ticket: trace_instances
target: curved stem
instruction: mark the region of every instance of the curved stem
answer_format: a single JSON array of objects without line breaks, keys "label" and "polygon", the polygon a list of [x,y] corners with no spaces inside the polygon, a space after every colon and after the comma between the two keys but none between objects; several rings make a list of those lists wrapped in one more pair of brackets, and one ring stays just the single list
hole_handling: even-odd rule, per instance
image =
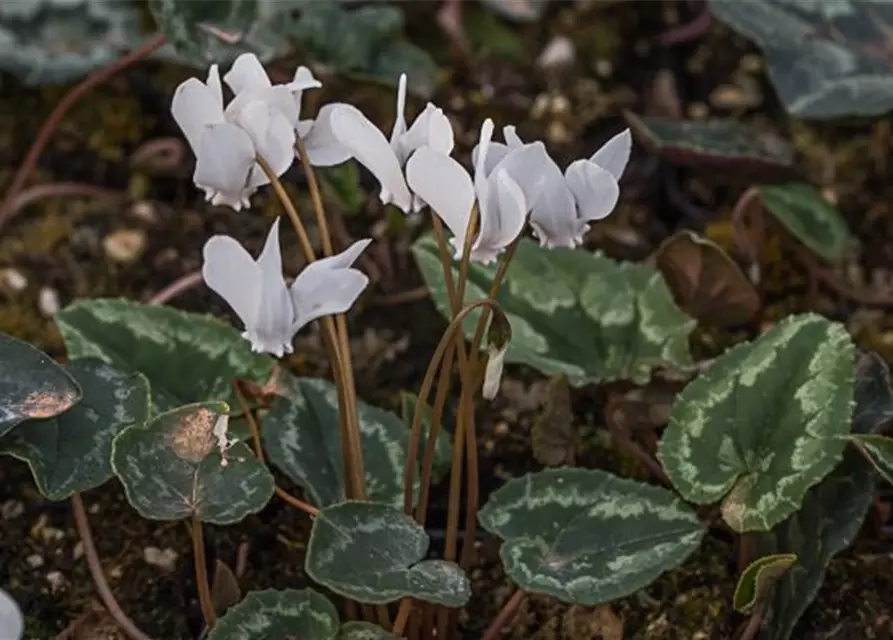
[{"label": "curved stem", "polygon": [[3,218],[0,218],[0,226],[11,220],[28,205],[46,198],[75,197],[122,198],[124,194],[118,191],[108,189],[89,184],[72,182],[57,182],[53,183],[35,185],[23,191],[20,189],[15,195],[7,196],[3,206]]},{"label": "curved stem", "polygon": [[208,629],[212,628],[216,622],[216,616],[212,600],[207,567],[202,523],[197,517],[193,516],[192,521],[191,534],[193,545],[194,565],[199,599],[205,624]]},{"label": "curved stem", "polygon": [[75,493],[70,497],[76,528],[84,548],[84,556],[100,598],[112,617],[121,629],[130,640],[151,640],[149,636],[142,632],[123,611],[117,601],[106,579],[94,542],[85,507],[79,493]]},{"label": "curved stem", "polygon": [[274,490],[277,496],[289,505],[302,511],[311,517],[316,517],[320,511],[317,508],[293,496],[277,485]]},{"label": "curved stem", "polygon": [[95,71],[69,90],[42,125],[26,156],[20,165],[0,207],[0,229],[7,222],[11,215],[13,200],[25,184],[33,172],[41,154],[56,129],[70,109],[86,94],[96,86],[103,83],[127,67],[147,57],[166,43],[164,34],[158,34],[143,45],[109,65]]},{"label": "curved stem", "polygon": [[488,627],[481,639],[482,640],[495,640],[500,634],[503,627],[510,621],[522,604],[526,597],[526,593],[519,589],[516,590],[503,606],[500,611]]},{"label": "curved stem", "polygon": [[198,285],[203,281],[202,272],[198,270],[184,275],[179,278],[154,295],[149,299],[148,304],[157,306],[162,305],[179,296]]}]

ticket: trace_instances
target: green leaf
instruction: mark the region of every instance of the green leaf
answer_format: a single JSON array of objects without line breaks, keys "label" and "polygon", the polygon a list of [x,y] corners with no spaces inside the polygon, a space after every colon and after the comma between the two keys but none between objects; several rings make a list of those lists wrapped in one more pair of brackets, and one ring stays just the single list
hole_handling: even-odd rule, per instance
[{"label": "green leaf", "polygon": [[379,503],[349,501],[323,508],[314,520],[307,551],[305,569],[311,578],[339,595],[367,604],[384,604],[406,597],[451,607],[464,607],[470,596],[470,584],[463,571],[454,563],[441,560],[426,560],[430,540],[423,527],[401,511],[389,505]]},{"label": "green leaf", "polygon": [[[526,237],[520,242],[506,279],[497,298],[510,322],[513,336],[506,355],[506,362],[526,364],[545,374],[565,373],[572,385],[628,379],[641,385],[649,380],[652,369],[657,367],[688,368],[692,366],[688,337],[696,323],[677,308],[659,272],[640,265],[615,262],[601,255],[579,250],[542,248]],[[437,307],[445,316],[449,316],[449,305],[436,243],[432,235],[425,235],[413,245],[414,255]],[[469,300],[486,298],[496,269],[475,264],[469,270],[467,294]],[[472,336],[480,313],[475,310],[463,324],[467,336]],[[454,263],[453,277],[458,279],[458,270]]]},{"label": "green leaf", "polygon": [[145,305],[121,299],[96,299],[74,303],[56,315],[56,321],[64,340],[70,358],[95,357],[110,363],[121,369],[141,372],[151,383],[153,404],[162,412],[189,403],[217,400],[235,404],[231,381],[235,378],[245,378],[263,385],[272,375],[274,360],[266,355],[252,353],[248,342],[241,338],[237,330],[209,315],[189,313],[166,307]]},{"label": "green leaf", "polygon": [[765,174],[777,179],[779,173],[793,172],[794,162],[794,149],[788,142],[769,132],[757,131],[733,119],[713,119],[705,121],[683,121],[665,118],[639,116],[626,111],[625,116],[636,138],[643,143],[653,152],[675,164],[687,166],[703,166],[714,169],[744,171],[761,175]]},{"label": "green leaf", "polygon": [[757,603],[767,598],[772,588],[781,576],[791,569],[797,561],[797,556],[793,554],[774,554],[760,558],[749,565],[739,578],[733,597],[733,606],[738,612],[746,614],[751,613]]},{"label": "green leaf", "polygon": [[243,442],[234,444],[221,455],[219,436],[215,433],[220,421],[228,419],[229,407],[224,403],[205,402],[186,406],[158,415],[145,426],[132,426],[121,432],[113,441],[112,464],[114,472],[122,483],[128,500],[144,518],[159,520],[177,520],[193,516],[204,522],[221,525],[234,523],[262,509],[273,495],[274,478]]},{"label": "green leaf", "polygon": [[22,0],[0,3],[0,70],[14,74],[27,85],[52,84],[64,84],[78,80],[92,71],[116,61],[134,44],[142,40],[139,9],[128,2],[103,0]]},{"label": "green leaf", "polygon": [[620,478],[599,470],[562,468],[546,470],[511,480],[493,494],[479,513],[481,527],[505,540],[500,552],[507,574],[522,590],[550,595],[566,602],[589,606],[611,601],[633,593],[653,581],[663,572],[678,566],[698,547],[705,531],[695,514],[671,492],[664,489]]},{"label": "green leaf", "polygon": [[890,372],[887,364],[876,352],[861,352],[856,362],[855,369],[855,389],[854,396],[856,401],[852,421],[852,434],[871,434],[893,419],[893,391],[890,384]]},{"label": "green leaf", "polygon": [[871,463],[877,471],[888,483],[893,484],[893,438],[877,435],[859,435],[850,435],[850,440],[863,454]]},{"label": "green leaf", "polygon": [[141,375],[124,373],[105,363],[94,360],[76,360],[66,365],[67,372],[77,381],[83,392],[82,400],[68,411],[54,418],[32,422],[13,431],[0,441],[0,452],[9,454],[28,463],[38,488],[48,499],[58,501],[99,486],[113,477],[110,461],[113,438],[126,426],[145,423],[149,415],[149,388],[147,380]]},{"label": "green leaf", "polygon": [[[432,469],[432,484],[435,484],[449,473],[452,462],[452,445],[449,433],[446,428],[449,420],[445,409],[441,421],[441,427],[436,441]],[[401,406],[401,416],[407,430],[411,430],[413,416],[418,400],[417,395],[402,390],[400,394]],[[422,425],[422,431],[417,459],[421,462],[424,458],[425,449],[429,433],[433,409],[429,405],[423,408]]]},{"label": "green leaf", "polygon": [[400,640],[400,637],[390,633],[378,626],[371,623],[354,621],[343,624],[338,636],[338,640]]},{"label": "green leaf", "polygon": [[[261,428],[264,448],[271,463],[305,490],[311,502],[320,508],[343,501],[345,497],[337,395],[337,388],[327,380],[283,376],[281,395],[274,400],[269,414],[264,418]],[[403,506],[403,486],[409,434],[405,422],[397,415],[358,400],[357,405],[364,457],[367,493],[370,500],[398,506]],[[439,444],[439,460],[450,459],[450,448],[448,442]]]},{"label": "green leaf", "polygon": [[787,230],[811,250],[826,260],[832,262],[838,261],[854,241],[847,224],[836,207],[827,202],[814,187],[801,183],[789,183],[782,185],[760,187],[760,191],[765,208],[782,223]]},{"label": "green leaf", "polygon": [[248,593],[244,600],[230,608],[217,622],[207,635],[207,640],[282,640],[293,639],[335,640],[339,631],[339,617],[335,607],[325,596],[312,589],[298,589],[253,591]]},{"label": "green leaf", "polygon": [[768,58],[769,76],[786,110],[797,118],[826,119],[850,115],[871,116],[885,113],[893,107],[893,73],[882,51],[889,38],[886,25],[893,23],[893,9],[888,2],[830,2],[795,0],[755,0],[743,3],[738,0],[711,0],[710,9],[714,16],[757,44]]},{"label": "green leaf", "polygon": [[702,505],[722,500],[722,517],[736,531],[768,530],[798,509],[807,490],[831,472],[840,461],[852,413],[854,357],[854,346],[845,328],[813,313],[788,317],[753,342],[739,344],[721,355],[704,374],[689,384],[678,397],[658,448],[658,456],[672,483],[685,499]]},{"label": "green leaf", "polygon": [[0,438],[25,420],[51,418],[68,410],[80,400],[82,393],[76,381],[59,365],[43,352],[25,342],[0,333]]},{"label": "green leaf", "polygon": [[359,213],[366,199],[366,192],[361,188],[359,172],[356,161],[352,160],[333,166],[316,168],[317,173],[321,180],[327,183],[337,198],[345,214],[352,215]]}]

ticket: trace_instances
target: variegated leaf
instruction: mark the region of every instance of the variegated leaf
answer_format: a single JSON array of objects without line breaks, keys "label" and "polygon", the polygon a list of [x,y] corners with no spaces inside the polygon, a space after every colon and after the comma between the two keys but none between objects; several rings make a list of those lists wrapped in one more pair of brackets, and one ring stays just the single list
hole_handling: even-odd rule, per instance
[{"label": "variegated leaf", "polygon": [[298,589],[252,591],[241,602],[233,606],[217,622],[207,635],[207,640],[274,640],[291,638],[312,640],[336,640],[339,629],[338,613],[334,605],[325,596],[312,589]]},{"label": "variegated leaf", "polygon": [[850,436],[850,439],[855,445],[871,463],[877,471],[888,483],[893,484],[893,438],[880,435],[872,434],[865,435],[860,434]]},{"label": "variegated leaf", "polygon": [[43,352],[25,342],[0,332],[0,438],[16,426],[27,419],[45,419],[54,417],[70,409],[81,397],[81,390],[75,380],[59,365]]},{"label": "variegated leaf", "polygon": [[383,503],[348,501],[323,508],[314,520],[306,556],[305,569],[312,579],[338,594],[362,603],[384,604],[406,597],[451,607],[462,607],[470,598],[470,583],[461,568],[453,562],[426,559],[430,540],[424,528],[399,509]]},{"label": "variegated leaf", "polygon": [[[578,250],[541,248],[533,241],[522,239],[497,299],[511,323],[512,338],[505,361],[526,364],[546,374],[565,373],[572,385],[618,380],[646,383],[655,367],[688,368],[693,365],[687,340],[696,323],[676,306],[663,279],[657,271],[640,265],[615,262],[601,255]],[[445,315],[449,315],[448,297],[435,240],[430,235],[420,238],[413,246],[414,255],[437,307]],[[487,298],[496,266],[471,265],[465,298],[470,300]],[[472,312],[464,325],[466,335],[473,335],[480,312]],[[455,262],[452,277],[459,277]]]},{"label": "variegated leaf", "polygon": [[715,360],[709,370],[686,387],[675,402],[657,454],[674,486],[688,500],[702,505],[722,500],[722,513],[726,522],[736,531],[768,530],[798,509],[807,490],[831,472],[840,461],[852,414],[854,379],[854,346],[845,328],[813,313],[788,317],[755,341],[737,345]]},{"label": "variegated leaf", "polygon": [[225,403],[207,402],[185,406],[156,416],[145,426],[133,426],[122,431],[113,441],[112,464],[114,472],[124,486],[127,499],[143,517],[158,520],[176,520],[194,516],[204,522],[215,524],[232,524],[263,508],[272,496],[274,489],[274,478],[243,442],[227,448],[223,444],[219,420],[228,418],[229,408]]},{"label": "variegated leaf", "polygon": [[145,305],[122,299],[95,299],[75,303],[56,315],[56,321],[65,342],[70,358],[95,357],[110,363],[123,370],[137,371],[145,375],[151,383],[153,406],[162,412],[188,403],[214,400],[235,403],[231,382],[235,378],[245,378],[262,384],[270,378],[275,360],[268,356],[252,353],[250,346],[233,327],[207,315],[184,312],[172,308]]},{"label": "variegated leaf", "polygon": [[665,571],[679,566],[699,545],[705,530],[692,510],[668,490],[617,477],[599,470],[563,468],[546,470],[511,480],[493,494],[479,514],[482,528],[504,539],[500,554],[508,576],[523,590],[554,596],[562,601],[589,606],[604,603],[630,594],[647,585]]},{"label": "variegated leaf", "polygon": [[733,606],[738,612],[747,614],[752,612],[758,603],[768,598],[775,583],[796,564],[798,557],[794,554],[772,554],[760,558],[748,565],[738,580],[733,597]]},{"label": "variegated leaf", "polygon": [[340,632],[338,636],[338,640],[400,640],[400,637],[393,634],[374,624],[364,622],[352,621],[342,625]]},{"label": "variegated leaf", "polygon": [[110,460],[113,438],[125,427],[144,424],[149,418],[149,388],[147,380],[139,373],[123,373],[112,366],[97,360],[82,359],[68,363],[65,368],[83,390],[83,397],[73,408],[54,418],[33,421],[17,428],[0,440],[0,453],[7,453],[28,463],[39,491],[50,500],[64,500],[74,494],[100,486],[113,476]]}]

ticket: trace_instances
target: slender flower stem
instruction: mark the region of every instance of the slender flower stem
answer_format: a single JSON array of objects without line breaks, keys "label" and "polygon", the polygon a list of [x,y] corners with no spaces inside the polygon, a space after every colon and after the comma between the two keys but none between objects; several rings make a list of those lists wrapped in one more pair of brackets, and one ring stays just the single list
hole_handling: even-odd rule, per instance
[{"label": "slender flower stem", "polygon": [[70,498],[77,531],[83,544],[85,558],[92,578],[102,601],[112,617],[124,633],[131,640],[151,640],[149,636],[142,632],[124,612],[118,603],[107,581],[96,549],[84,504],[79,493],[75,493]]},{"label": "slender flower stem", "polygon": [[147,303],[151,305],[162,305],[179,296],[201,283],[203,278],[201,270],[197,270],[186,274],[182,276],[151,297]]},{"label": "slender flower stem", "polygon": [[308,184],[310,194],[316,216],[316,220],[324,252],[327,257],[333,255],[334,250],[326,216],[318,180],[314,170],[309,160],[304,144],[300,137],[297,137],[295,147],[298,152]]},{"label": "slender flower stem", "polygon": [[518,588],[507,601],[488,627],[481,639],[482,640],[496,640],[500,634],[503,627],[510,621],[526,598],[526,593]]},{"label": "slender flower stem", "polygon": [[461,305],[460,301],[457,299],[455,286],[452,274],[452,258],[448,246],[443,224],[439,216],[432,212],[432,227],[434,231],[438,247],[439,255],[450,306],[451,314],[455,315],[456,311]]},{"label": "slender flower stem", "polygon": [[413,607],[413,600],[410,598],[404,598],[400,603],[391,633],[396,636],[401,637],[404,632],[410,617]]},{"label": "slender flower stem", "polygon": [[54,132],[70,109],[93,88],[103,83],[124,69],[147,57],[166,43],[164,34],[158,34],[140,47],[105,67],[95,71],[69,90],[42,125],[27,154],[18,169],[0,207],[0,229],[11,216],[11,203],[33,173],[41,154]]},{"label": "slender flower stem", "polygon": [[289,505],[302,511],[312,518],[316,517],[320,511],[317,508],[293,496],[277,485],[274,490],[277,496]]},{"label": "slender flower stem", "polygon": [[191,531],[197,588],[203,617],[207,628],[212,628],[216,622],[216,616],[212,600],[207,567],[202,523],[197,517],[193,515]]}]

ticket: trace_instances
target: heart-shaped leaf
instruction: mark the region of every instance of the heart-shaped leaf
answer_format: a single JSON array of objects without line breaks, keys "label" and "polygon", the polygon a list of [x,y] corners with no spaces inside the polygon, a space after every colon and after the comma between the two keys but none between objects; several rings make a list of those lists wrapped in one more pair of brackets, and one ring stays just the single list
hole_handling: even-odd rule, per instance
[{"label": "heart-shaped leaf", "polygon": [[780,577],[792,568],[797,561],[797,556],[793,554],[774,554],[760,558],[749,565],[739,578],[733,597],[733,605],[736,610],[746,614],[751,612],[758,603],[768,597],[771,590]]},{"label": "heart-shaped leaf", "polygon": [[370,623],[353,621],[346,623],[342,626],[337,640],[400,640],[400,637],[390,633],[378,626]]},{"label": "heart-shaped leaf", "polygon": [[15,426],[26,420],[51,418],[68,410],[81,399],[81,390],[75,380],[59,365],[44,353],[27,343],[0,332],[0,437],[12,430]]},{"label": "heart-shaped leaf", "polygon": [[850,435],[850,440],[863,454],[866,459],[868,459],[877,471],[888,483],[893,484],[893,438],[873,434],[869,435]]},{"label": "heart-shaped leaf", "polygon": [[788,183],[782,185],[766,186],[760,187],[761,196],[766,209],[781,222],[786,229],[806,246],[824,259],[831,262],[839,260],[854,241],[846,222],[836,207],[826,201],[814,187],[801,183]]},{"label": "heart-shaped leaf", "polygon": [[[598,254],[568,249],[546,249],[525,238],[519,244],[505,282],[497,298],[511,324],[512,338],[505,361],[526,364],[546,374],[565,373],[572,385],[617,380],[630,380],[642,384],[649,380],[652,369],[658,367],[692,367],[687,338],[696,323],[677,308],[659,272],[640,265],[615,262]],[[445,316],[449,316],[449,304],[436,242],[430,234],[419,239],[413,246],[414,255],[437,307]],[[471,265],[466,289],[469,300],[487,298],[496,266]],[[463,326],[467,336],[473,336],[479,313],[473,311]],[[453,277],[458,279],[458,269],[453,264]]]},{"label": "heart-shaped leaf", "polygon": [[289,638],[313,640],[335,640],[339,631],[339,619],[337,609],[326,597],[312,589],[250,591],[243,600],[229,609],[225,616],[219,619],[207,636],[207,640],[285,640]]},{"label": "heart-shaped leaf", "polygon": [[793,173],[794,149],[789,143],[772,133],[757,131],[733,119],[713,119],[705,121],[689,121],[640,116],[625,111],[625,117],[635,137],[654,153],[677,165],[703,167],[727,171],[734,170],[778,179],[779,174]]},{"label": "heart-shaped leaf", "polygon": [[37,487],[48,499],[57,501],[102,485],[113,476],[110,461],[113,438],[126,426],[145,423],[149,416],[149,386],[147,380],[139,373],[125,373],[101,361],[84,359],[70,362],[64,367],[84,392],[81,401],[68,411],[54,418],[31,422],[16,429],[0,440],[0,453],[7,453],[27,462],[32,471]]},{"label": "heart-shaped leaf", "polygon": [[768,59],[770,78],[787,111],[796,117],[822,119],[851,115],[868,116],[884,113],[893,108],[893,70],[885,53],[889,38],[889,25],[893,23],[893,7],[884,2],[806,2],[802,0],[711,0],[710,8],[713,15],[760,46]]},{"label": "heart-shaped leaf", "polygon": [[451,607],[462,607],[470,598],[470,584],[463,571],[454,563],[441,560],[426,560],[430,540],[423,527],[398,509],[386,504],[367,502],[348,501],[323,508],[314,520],[307,551],[305,569],[311,578],[336,593],[362,603],[384,604],[406,597]]},{"label": "heart-shaped leaf", "polygon": [[138,371],[146,376],[151,384],[153,405],[162,412],[189,403],[216,400],[235,403],[231,382],[234,378],[244,378],[263,384],[272,374],[274,360],[264,355],[252,353],[250,346],[234,328],[210,316],[185,312],[166,307],[144,305],[121,299],[97,299],[74,303],[56,315],[56,321],[67,347],[69,358],[95,357],[110,363],[123,370]]},{"label": "heart-shaped leaf", "polygon": [[677,304],[689,315],[704,323],[722,327],[743,324],[755,315],[760,308],[761,300],[755,288],[738,266],[718,245],[688,230],[682,230],[664,241],[655,253],[655,264],[662,274]]},{"label": "heart-shaped leaf", "polygon": [[[327,380],[283,376],[279,397],[274,400],[269,414],[264,418],[261,429],[264,447],[271,462],[294,482],[303,488],[314,505],[324,507],[345,500],[337,394],[337,388]],[[409,433],[403,419],[396,415],[358,400],[357,405],[363,450],[367,493],[370,500],[399,506],[403,505],[403,484]],[[447,440],[439,445],[441,459],[449,460],[451,448]]]},{"label": "heart-shaped leaf", "polygon": [[242,442],[226,447],[226,423],[230,409],[225,403],[207,402],[182,407],[156,416],[146,426],[133,426],[122,431],[113,441],[112,464],[114,472],[122,483],[128,500],[144,518],[159,520],[176,520],[193,516],[204,522],[221,525],[234,523],[263,508],[272,496],[274,489],[274,479],[267,469]]},{"label": "heart-shaped leaf", "polygon": [[574,460],[575,428],[570,391],[565,375],[557,374],[549,380],[546,390],[545,406],[533,425],[531,432],[531,443],[534,456],[542,465],[550,466],[573,465]]},{"label": "heart-shaped leaf", "polygon": [[493,494],[479,514],[481,527],[504,539],[500,554],[508,576],[525,591],[550,595],[566,602],[589,606],[607,602],[630,594],[647,585],[665,571],[679,566],[699,545],[705,531],[696,515],[671,491],[621,478],[599,470],[562,468],[546,470],[511,480]]},{"label": "heart-shaped leaf", "polygon": [[674,486],[688,500],[702,505],[722,500],[722,517],[736,531],[768,530],[798,509],[807,490],[832,471],[841,458],[852,414],[854,367],[854,346],[845,328],[813,313],[787,317],[755,341],[737,345],[716,359],[708,371],[689,384],[678,397],[659,445],[658,456]]}]

